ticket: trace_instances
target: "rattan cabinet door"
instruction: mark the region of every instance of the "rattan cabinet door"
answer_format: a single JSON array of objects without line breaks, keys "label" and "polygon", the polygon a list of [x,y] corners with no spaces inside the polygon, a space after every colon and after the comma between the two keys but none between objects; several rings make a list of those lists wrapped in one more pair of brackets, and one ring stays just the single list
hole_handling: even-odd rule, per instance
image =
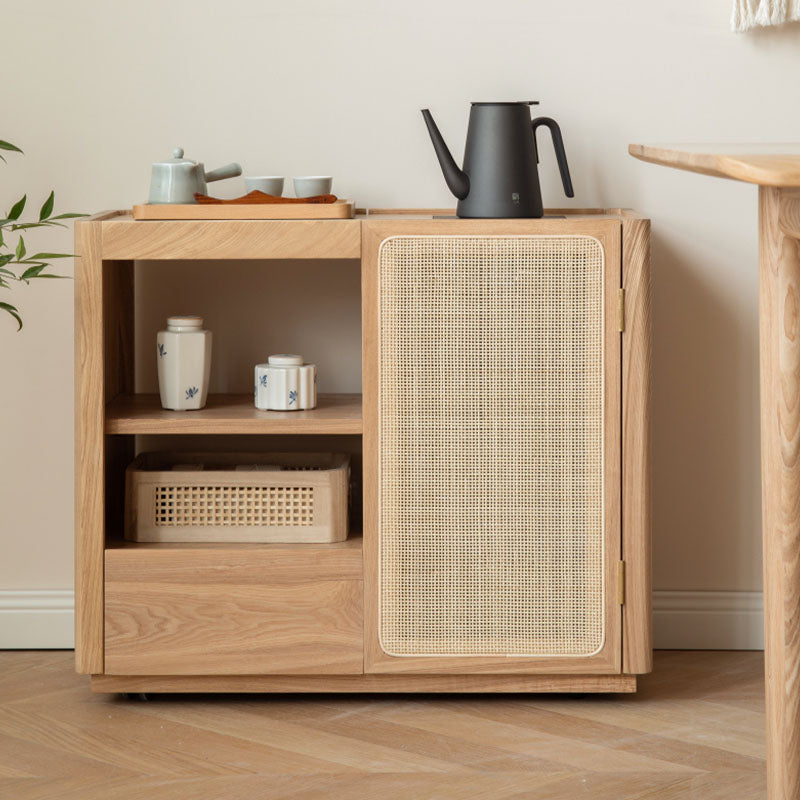
[{"label": "rattan cabinet door", "polygon": [[620,669],[620,612],[616,592],[620,547],[619,502],[620,341],[615,308],[620,280],[619,223],[573,221],[493,223],[458,223],[435,221],[412,231],[387,229],[388,222],[367,233],[365,257],[365,465],[367,508],[365,531],[368,671],[460,671],[614,672]]}]

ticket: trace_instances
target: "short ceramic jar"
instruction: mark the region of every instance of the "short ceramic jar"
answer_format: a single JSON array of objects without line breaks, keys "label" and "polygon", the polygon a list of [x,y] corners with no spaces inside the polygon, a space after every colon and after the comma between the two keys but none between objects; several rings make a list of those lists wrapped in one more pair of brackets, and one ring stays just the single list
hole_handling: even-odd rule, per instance
[{"label": "short ceramic jar", "polygon": [[157,333],[157,353],[159,388],[162,407],[173,410],[191,410],[203,408],[206,403],[211,362],[212,333],[202,329],[203,318],[198,316],[174,316],[167,319],[167,329]]},{"label": "short ceramic jar", "polygon": [[267,363],[255,365],[255,407],[261,410],[303,410],[316,408],[316,367],[312,364],[304,364],[302,356],[289,354],[270,355]]}]

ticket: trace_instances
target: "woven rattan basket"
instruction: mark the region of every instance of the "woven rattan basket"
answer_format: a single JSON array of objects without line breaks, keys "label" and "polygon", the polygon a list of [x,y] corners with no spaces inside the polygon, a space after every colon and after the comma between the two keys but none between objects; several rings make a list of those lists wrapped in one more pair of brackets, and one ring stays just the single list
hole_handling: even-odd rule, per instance
[{"label": "woven rattan basket", "polygon": [[138,542],[220,542],[325,543],[342,541],[347,538],[348,514],[349,456],[336,454],[186,453],[143,453],[126,470],[126,538]]}]

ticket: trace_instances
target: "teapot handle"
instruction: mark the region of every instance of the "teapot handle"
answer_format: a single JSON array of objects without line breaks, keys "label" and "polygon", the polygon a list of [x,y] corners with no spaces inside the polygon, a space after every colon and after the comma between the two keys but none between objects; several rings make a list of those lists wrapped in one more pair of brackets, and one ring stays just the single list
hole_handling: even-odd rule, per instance
[{"label": "teapot handle", "polygon": [[206,182],[210,182],[240,176],[242,173],[242,167],[237,163],[232,163],[205,173],[204,178]]},{"label": "teapot handle", "polygon": [[550,129],[564,190],[567,197],[574,197],[574,193],[560,129],[560,127],[554,119],[547,117],[538,117],[532,120],[532,128],[537,162],[538,164],[538,149],[536,146],[536,131],[539,126],[545,126]]}]

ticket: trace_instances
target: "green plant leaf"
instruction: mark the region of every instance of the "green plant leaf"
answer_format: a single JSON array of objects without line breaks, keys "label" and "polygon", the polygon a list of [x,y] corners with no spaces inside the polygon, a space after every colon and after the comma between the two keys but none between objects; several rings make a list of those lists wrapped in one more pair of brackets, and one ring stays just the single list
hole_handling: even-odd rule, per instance
[{"label": "green plant leaf", "polygon": [[39,221],[42,221],[48,218],[52,214],[54,206],[54,191],[51,190],[51,192],[47,199],[42,206],[39,213]]},{"label": "green plant leaf", "polygon": [[50,225],[58,225],[61,223],[52,223],[48,221],[42,222],[20,223],[11,224],[11,231],[24,230],[34,228],[46,227]]},{"label": "green plant leaf", "polygon": [[84,213],[63,213],[50,218],[52,220],[67,219],[83,217],[89,216]]},{"label": "green plant leaf", "polygon": [[0,268],[14,259],[14,254],[10,253],[6,254],[0,255]]},{"label": "green plant leaf", "polygon": [[[11,143],[0,140],[0,150],[11,151],[22,153],[23,151],[19,148]],[[0,155],[0,160],[6,163],[6,158]]]},{"label": "green plant leaf", "polygon": [[47,266],[46,264],[40,264],[27,268],[20,276],[20,280],[26,281],[27,280],[38,277],[40,274]]},{"label": "green plant leaf", "polygon": [[23,196],[12,208],[8,215],[8,220],[18,220],[26,204],[27,196],[23,194]]},{"label": "green plant leaf", "polygon": [[21,330],[23,325],[22,320],[18,312],[17,308],[7,303],[0,302],[0,309],[5,310],[9,314],[17,321],[18,325],[18,331]]},{"label": "green plant leaf", "polygon": [[19,261],[25,257],[26,253],[26,249],[23,238],[21,235],[17,243],[16,252],[16,260]]},{"label": "green plant leaf", "polygon": [[64,279],[69,280],[70,276],[52,274],[53,273],[39,274],[31,277],[37,279]]},{"label": "green plant leaf", "polygon": [[46,252],[40,252],[42,253],[37,253],[31,256],[29,256],[29,260],[49,260],[61,258],[69,258],[74,257],[74,254],[48,253]]},{"label": "green plant leaf", "polygon": [[49,219],[35,224],[43,227],[49,226],[54,227],[60,227],[64,228],[68,227],[63,223]]}]

